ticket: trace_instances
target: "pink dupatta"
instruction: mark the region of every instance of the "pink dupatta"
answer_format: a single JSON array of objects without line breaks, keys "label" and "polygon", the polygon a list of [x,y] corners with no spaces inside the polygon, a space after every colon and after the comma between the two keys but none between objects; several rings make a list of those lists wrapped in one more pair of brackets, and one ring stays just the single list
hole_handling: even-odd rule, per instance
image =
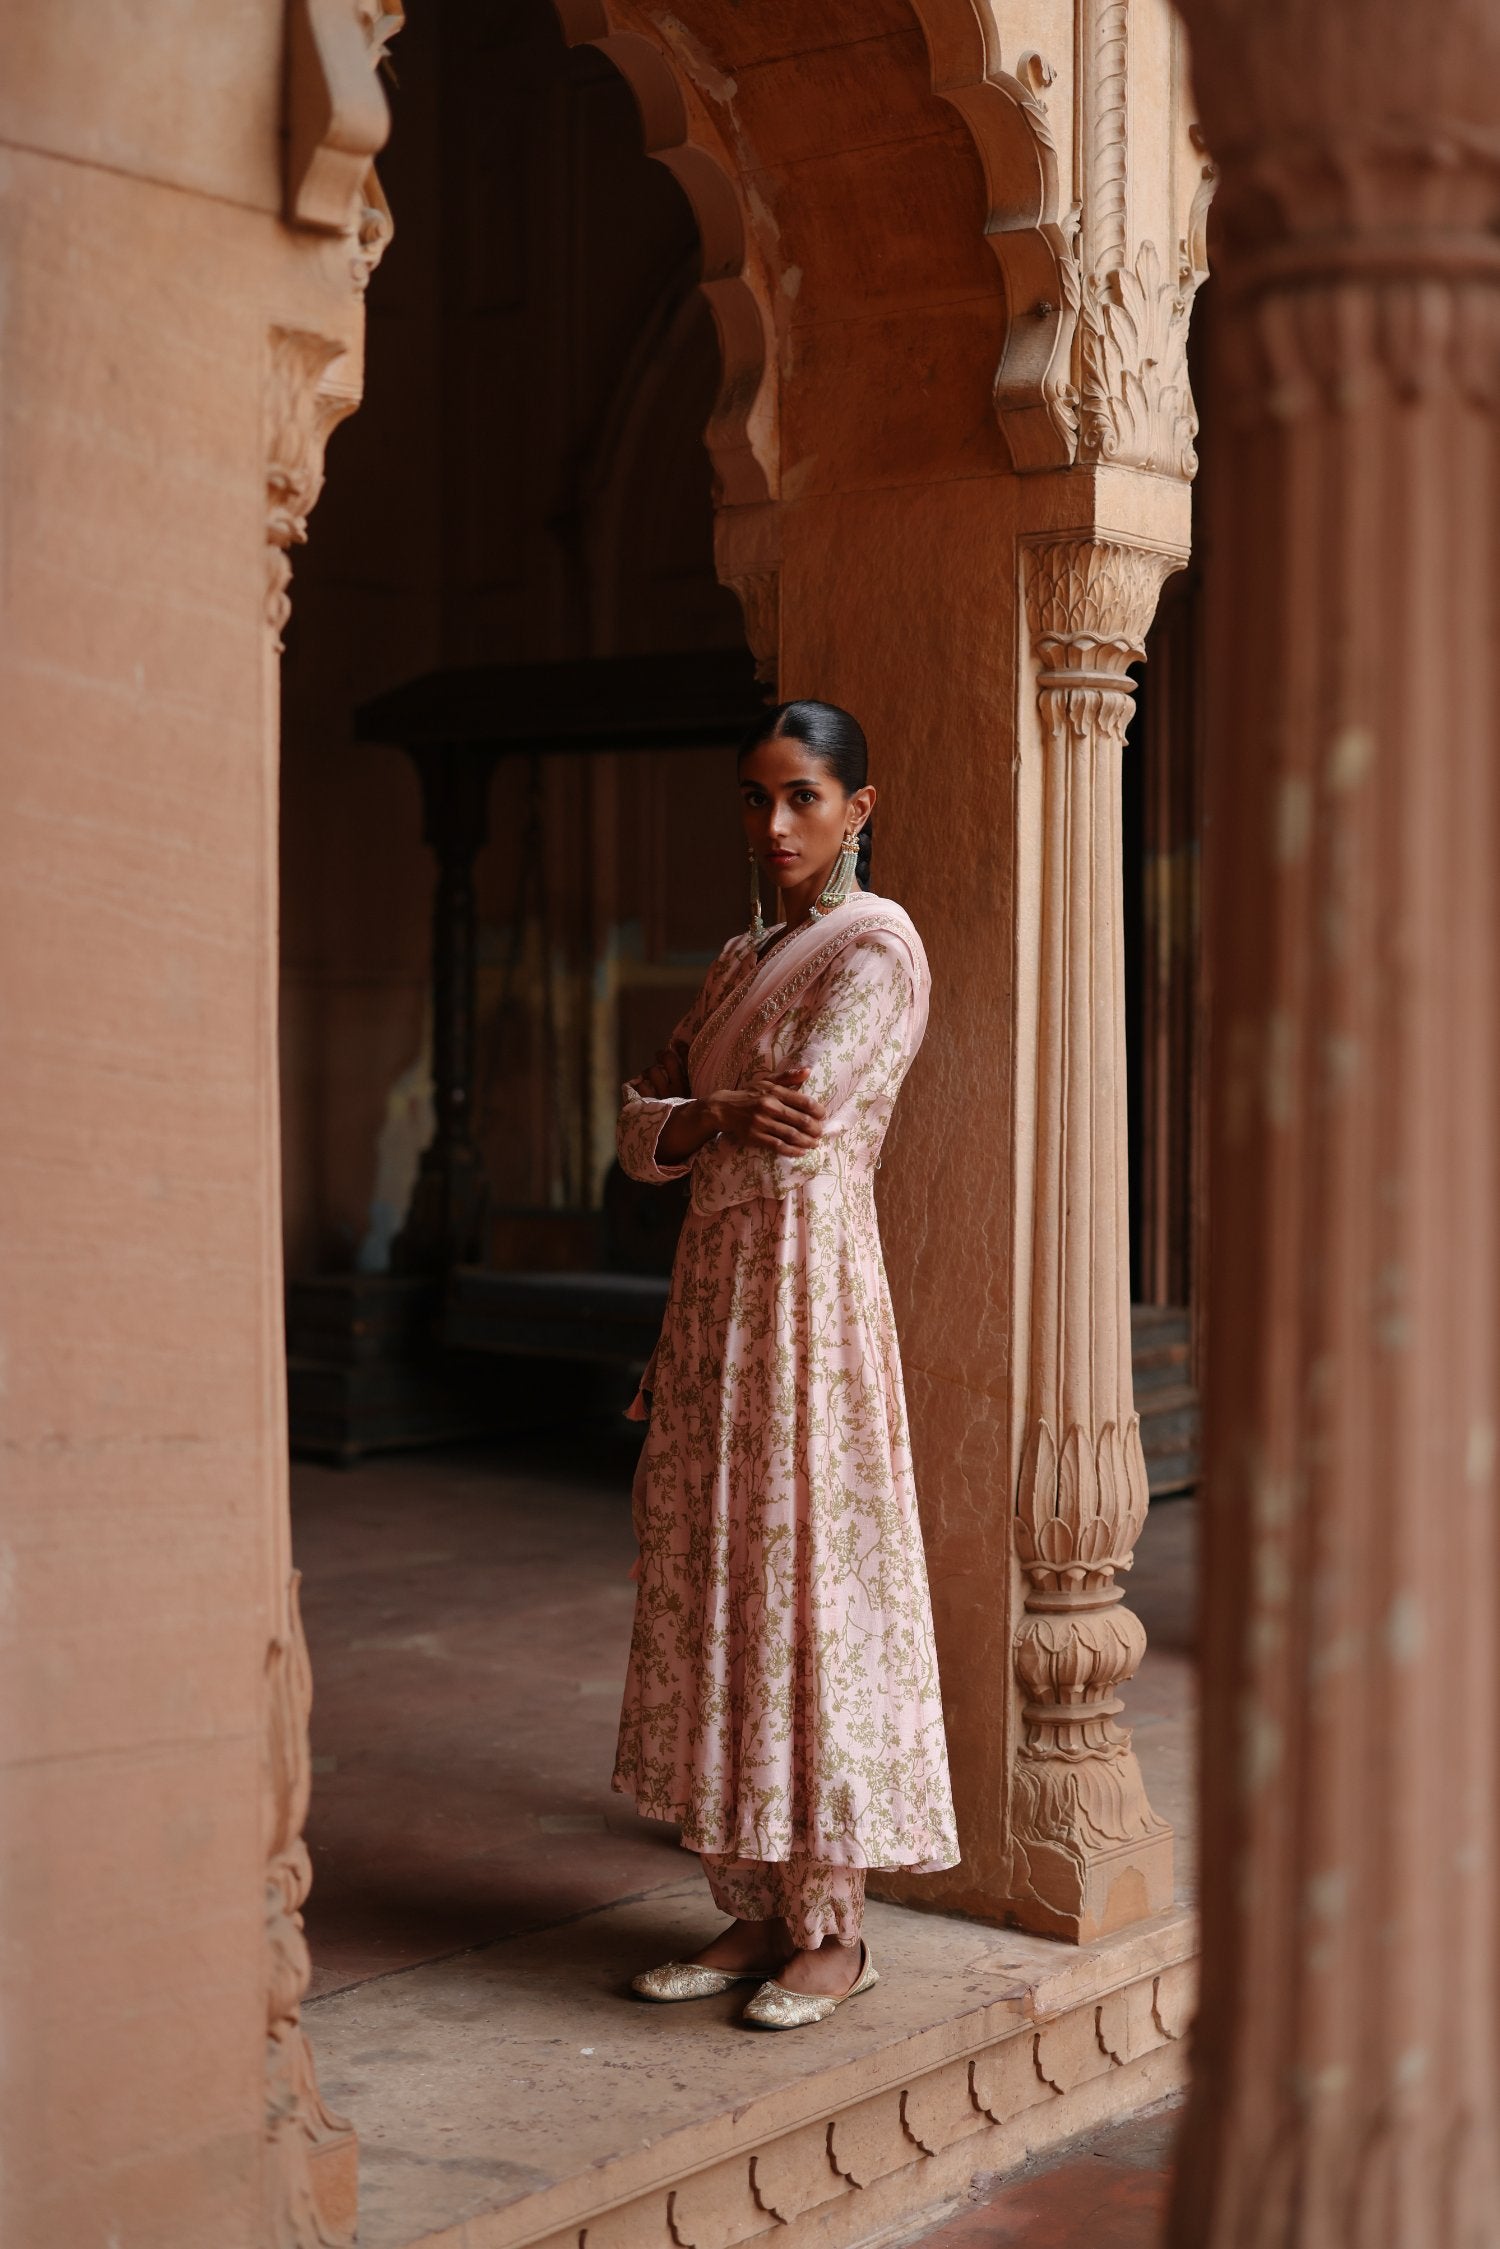
[{"label": "pink dupatta", "polygon": [[876,930],[897,940],[908,954],[919,993],[926,987],[927,964],[908,917],[901,906],[866,892],[856,892],[825,917],[808,923],[777,943],[745,981],[732,990],[703,1024],[688,1050],[688,1075],[693,1094],[702,1095],[738,1085],[754,1047],[764,1030],[854,939]]}]

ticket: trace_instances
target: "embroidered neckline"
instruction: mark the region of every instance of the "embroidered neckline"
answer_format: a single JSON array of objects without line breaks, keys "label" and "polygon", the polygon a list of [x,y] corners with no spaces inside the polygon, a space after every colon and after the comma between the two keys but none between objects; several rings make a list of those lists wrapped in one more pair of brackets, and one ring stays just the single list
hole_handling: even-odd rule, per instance
[{"label": "embroidered neckline", "polygon": [[853,929],[846,924],[842,932],[831,932],[828,940],[753,1012],[730,1052],[731,1079],[737,1079],[741,1062],[767,1025],[776,1018],[849,942],[868,931],[907,937],[906,917],[897,918],[889,912],[879,911],[860,916]]},{"label": "embroidered neckline", "polygon": [[[914,933],[905,910],[889,901],[841,923],[831,921],[827,936],[805,961],[755,1007],[730,1050],[725,1071],[726,1081],[736,1082],[747,1052],[764,1030],[846,946],[868,931],[895,936],[910,947]],[[692,1042],[688,1055],[689,1077],[695,1055],[707,1052],[726,1021],[728,1013],[745,998],[745,987],[741,984],[727,994]],[[915,953],[913,957],[920,982],[920,963]],[[764,963],[758,959],[751,981]]]},{"label": "embroidered neckline", "polygon": [[[689,1047],[687,1059],[690,1077],[693,1053],[703,1049],[744,995],[746,986],[754,981],[770,956],[762,953],[752,943],[749,949],[753,965],[748,978],[732,986],[702,1025]],[[872,926],[881,909],[877,908],[871,914],[854,917],[858,927]],[[850,923],[845,922],[835,941],[836,945],[846,941],[850,932]],[[800,973],[796,988],[801,989]]]}]

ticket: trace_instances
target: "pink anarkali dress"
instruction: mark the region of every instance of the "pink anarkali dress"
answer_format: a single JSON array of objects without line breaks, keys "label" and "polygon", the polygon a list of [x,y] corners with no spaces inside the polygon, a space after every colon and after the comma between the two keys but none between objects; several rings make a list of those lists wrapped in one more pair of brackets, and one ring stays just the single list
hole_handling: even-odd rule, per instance
[{"label": "pink anarkali dress", "polygon": [[683,1846],[700,1853],[720,1908],[747,1920],[785,1914],[799,1944],[859,1935],[866,1868],[953,1866],[958,1858],[926,1569],[917,1511],[899,1352],[876,1218],[873,1179],[897,1094],[925,1030],[930,976],[911,920],[895,903],[860,891],[760,955],[748,934],[729,941],[672,1041],[697,1096],[802,1064],[828,1119],[816,1150],[784,1157],[714,1139],[687,1164],[658,1164],[655,1145],[675,1103],[626,1090],[617,1133],[622,1167],[639,1181],[693,1178],[662,1331],[634,1411],[650,1418],[634,1486],[639,1591],[613,1784],[648,1816],[680,1824]]}]

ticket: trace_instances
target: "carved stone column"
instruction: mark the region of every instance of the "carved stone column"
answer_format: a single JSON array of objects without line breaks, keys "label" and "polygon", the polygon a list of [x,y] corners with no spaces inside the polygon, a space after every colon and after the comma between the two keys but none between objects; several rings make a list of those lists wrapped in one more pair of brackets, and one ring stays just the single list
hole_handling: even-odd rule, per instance
[{"label": "carved stone column", "polygon": [[1042,921],[1039,975],[1037,1151],[1027,1427],[1015,1531],[1027,1602],[1015,1645],[1025,1722],[1012,1803],[1013,1898],[1027,1925],[1082,1942],[1171,1903],[1171,1829],[1151,1811],[1116,1695],[1144,1653],[1144,1630],[1123,1603],[1117,1575],[1128,1567],[1147,1504],[1146,1473],[1133,1401],[1129,1304],[1120,757],[1133,687],[1127,667],[1139,658],[1161,584],[1178,558],[1117,542],[1078,536],[1029,549],[1027,599],[1042,726]]},{"label": "carved stone column", "polygon": [[1500,19],[1488,0],[1459,0],[1436,16],[1390,0],[1194,0],[1187,7],[1205,125],[1223,180],[1222,300],[1203,426],[1212,434],[1206,932],[1211,985],[1209,1306],[1206,1386],[1203,1839],[1205,1969],[1195,2084],[1170,2227],[1176,2249],[1464,2249],[1496,2238],[1500,1702],[1495,1473],[1500,1293],[1500,878],[1500,565]]},{"label": "carved stone column", "polygon": [[[357,2202],[357,2144],[352,2126],[329,2111],[321,2099],[299,2009],[312,1973],[301,1912],[311,1881],[311,1865],[303,1834],[311,1777],[308,1729],[312,1680],[292,1564],[285,1462],[284,1395],[278,1382],[268,1409],[274,1421],[277,1486],[270,1524],[269,1602],[263,1789],[267,1987],[265,2116],[267,2249],[343,2249],[354,2237]],[[338,422],[357,407],[360,395],[346,338],[279,326],[270,333],[267,386],[266,549],[267,702],[274,713],[279,705],[279,657],[290,612],[291,550],[307,538],[307,518],[323,488],[325,441]],[[279,1278],[279,1237],[266,1252]],[[276,927],[274,895],[267,898],[267,927]]]},{"label": "carved stone column", "polygon": [[270,1643],[267,1658],[268,1731],[265,1780],[267,1945],[269,1957],[266,2088],[270,2244],[276,2249],[341,2249],[354,2238],[357,2193],[357,2146],[352,2126],[327,2108],[318,2089],[312,2054],[299,2015],[312,1969],[301,1915],[313,1875],[303,1832],[311,1785],[308,1733],[312,1688],[310,1664],[300,1614],[298,1573],[289,1573],[283,1626]]},{"label": "carved stone column", "polygon": [[[327,437],[361,401],[364,287],[390,235],[390,216],[371,164],[390,122],[375,71],[402,17],[372,0],[289,0],[285,155],[287,225],[343,239],[343,282],[316,306],[329,332],[292,320],[270,327],[266,393],[266,710],[271,731],[264,915],[265,959],[274,964],[276,781],[282,636],[290,614],[291,552],[306,541],[308,517],[322,490]],[[308,1730],[313,1685],[291,1554],[284,1387],[279,1351],[272,1349],[266,1411],[274,1485],[268,1524],[268,1613],[262,1779],[267,1986],[264,2103],[263,2243],[266,2249],[349,2249],[357,2226],[357,2140],[352,2126],[326,2108],[300,2012],[312,1970],[301,1914],[312,1876],[303,1832],[312,1782]],[[270,1336],[281,1335],[279,1228],[265,1250]],[[275,1086],[274,1046],[266,1059],[266,1084]],[[274,1003],[264,1018],[274,1041]]]}]

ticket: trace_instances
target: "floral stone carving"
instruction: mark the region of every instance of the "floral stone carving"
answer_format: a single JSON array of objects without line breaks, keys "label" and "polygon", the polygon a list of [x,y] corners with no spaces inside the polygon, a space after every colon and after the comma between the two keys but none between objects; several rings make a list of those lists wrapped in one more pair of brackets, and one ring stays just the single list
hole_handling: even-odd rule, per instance
[{"label": "floral stone carving", "polygon": [[1042,874],[1039,958],[1035,1221],[1026,1445],[1016,1499],[1015,1540],[1027,1594],[1014,1648],[1025,1731],[1014,1774],[1011,1819],[1013,1897],[1027,1925],[1082,1942],[1171,1903],[1171,1833],[1150,1808],[1115,1691],[1137,1668],[1146,1640],[1118,1587],[1147,1509],[1146,1475],[1132,1393],[1126,1228],[1124,998],[1115,970],[1122,914],[1119,764],[1133,685],[1127,667],[1140,656],[1162,582],[1177,558],[1153,549],[1084,537],[1037,544],[1028,554],[1027,598],[1041,724]]}]

